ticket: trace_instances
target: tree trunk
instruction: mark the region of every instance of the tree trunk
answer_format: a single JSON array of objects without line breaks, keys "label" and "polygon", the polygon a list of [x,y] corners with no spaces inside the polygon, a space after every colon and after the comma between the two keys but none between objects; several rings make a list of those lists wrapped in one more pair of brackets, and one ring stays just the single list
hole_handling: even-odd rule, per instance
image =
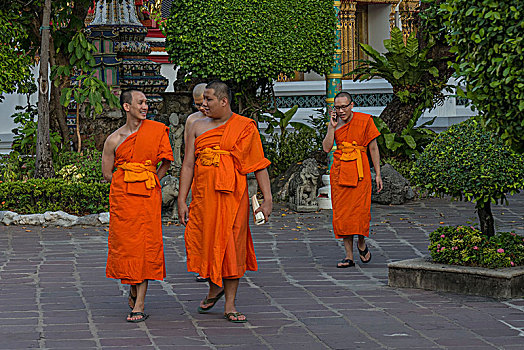
[{"label": "tree trunk", "polygon": [[399,135],[407,126],[409,122],[413,117],[414,112],[417,106],[413,104],[402,103],[398,97],[394,96],[392,101],[387,104],[387,105],[380,115],[380,117],[387,125],[391,132],[397,133]]},{"label": "tree trunk", "polygon": [[54,171],[52,163],[52,159],[49,128],[49,98],[48,94],[49,90],[48,70],[49,58],[50,20],[51,6],[51,0],[45,0],[43,12],[42,29],[42,38],[40,50],[39,92],[38,103],[38,125],[36,151],[35,178],[50,178],[54,176]]},{"label": "tree trunk", "polygon": [[480,224],[480,229],[485,236],[491,237],[495,234],[494,223],[494,219],[491,210],[491,205],[490,201],[488,201],[482,205],[478,203],[476,207],[478,213]]}]

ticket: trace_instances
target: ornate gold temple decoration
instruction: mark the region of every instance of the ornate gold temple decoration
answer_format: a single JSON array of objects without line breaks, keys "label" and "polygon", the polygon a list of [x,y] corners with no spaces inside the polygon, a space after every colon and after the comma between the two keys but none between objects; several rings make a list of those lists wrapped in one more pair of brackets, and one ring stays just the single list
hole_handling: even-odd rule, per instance
[{"label": "ornate gold temple decoration", "polygon": [[403,1],[400,3],[399,10],[402,25],[402,29],[404,40],[405,42],[409,36],[412,32],[416,32],[415,21],[414,23],[416,13],[419,5],[418,1],[409,0],[407,1]]},{"label": "ornate gold temple decoration", "polygon": [[341,3],[340,10],[341,36],[342,60],[342,73],[345,79],[351,78],[345,75],[351,71],[357,66],[355,61],[356,57],[355,53],[357,45],[355,38],[356,38],[355,22],[356,16],[356,7],[357,3],[354,1],[343,0]]}]

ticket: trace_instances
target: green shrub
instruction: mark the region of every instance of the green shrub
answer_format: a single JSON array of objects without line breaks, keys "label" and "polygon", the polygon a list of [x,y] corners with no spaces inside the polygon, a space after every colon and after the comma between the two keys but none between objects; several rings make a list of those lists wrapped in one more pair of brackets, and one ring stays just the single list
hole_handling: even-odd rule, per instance
[{"label": "green shrub", "polygon": [[524,26],[524,2],[509,0],[453,0],[437,1],[433,0],[431,6],[438,8],[438,18],[434,20],[439,24],[443,22],[442,32],[446,33],[446,37],[451,48],[451,52],[456,54],[453,67],[468,88],[465,94],[460,90],[456,91],[472,101],[473,105],[479,109],[483,122],[489,130],[493,130],[508,144],[520,152],[524,152],[524,66],[522,59],[524,44],[523,30]]},{"label": "green shrub", "polygon": [[389,164],[405,178],[411,183],[411,171],[415,164],[415,160],[410,160],[388,157],[382,158],[382,153],[381,156],[381,163],[384,164]]},{"label": "green shrub", "polygon": [[491,237],[494,233],[494,224],[490,204],[505,200],[507,193],[518,193],[520,189],[524,188],[524,157],[514,152],[507,146],[493,133],[485,131],[477,121],[472,118],[462,123],[453,126],[438,136],[424,151],[417,160],[412,172],[412,180],[419,186],[438,195],[449,195],[461,200],[474,201],[478,212],[482,232]]},{"label": "green shrub", "polygon": [[430,241],[429,250],[433,261],[438,263],[491,268],[500,268],[524,265],[524,237],[517,235],[514,233],[502,232],[494,236],[490,237],[485,236],[482,232],[472,227],[464,226],[452,227],[454,226],[445,226],[437,229],[430,234]]},{"label": "green shrub", "polygon": [[101,162],[102,152],[99,151],[93,148],[88,148],[81,153],[75,152],[62,152],[58,157],[58,159],[54,166],[57,176],[70,181],[79,181],[87,183],[99,182],[103,181],[103,177],[101,167]]},{"label": "green shrub", "polygon": [[94,183],[68,182],[62,179],[32,179],[27,181],[22,181],[6,182],[0,183],[0,210],[8,210],[16,212],[20,214],[41,213],[48,211],[56,211],[61,210],[68,213],[78,215],[83,215],[102,212],[107,212],[109,208],[109,183]]}]

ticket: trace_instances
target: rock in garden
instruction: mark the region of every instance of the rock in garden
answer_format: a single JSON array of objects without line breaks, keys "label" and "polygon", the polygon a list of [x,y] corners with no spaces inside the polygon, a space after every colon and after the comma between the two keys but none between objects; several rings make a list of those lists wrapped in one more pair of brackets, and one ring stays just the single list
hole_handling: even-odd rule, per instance
[{"label": "rock in garden", "polygon": [[78,217],[78,218],[75,224],[75,225],[92,226],[100,226],[101,224],[100,220],[99,219],[99,214],[91,214],[86,216]]},{"label": "rock in garden", "polygon": [[50,212],[48,211],[43,214],[47,224],[50,225],[54,225],[58,226],[69,227],[75,225],[76,221],[77,221],[78,217],[73,215],[68,214],[62,211]]},{"label": "rock in garden", "polygon": [[98,220],[104,225],[110,224],[109,223],[110,216],[109,212],[99,213]]},{"label": "rock in garden", "polygon": [[20,225],[41,225],[45,223],[45,221],[44,214],[28,214],[26,215],[19,215],[17,219],[17,224]]},{"label": "rock in garden", "polygon": [[10,211],[1,211],[0,214],[0,222],[6,225],[16,224],[19,216],[17,213]]},{"label": "rock in garden", "polygon": [[381,192],[377,194],[376,191],[375,174],[374,169],[371,169],[372,185],[372,202],[383,204],[396,204],[394,205],[402,204],[408,200],[412,200],[414,197],[414,193],[407,179],[406,179],[389,164],[386,164],[381,167],[381,174],[383,182],[383,188]]}]

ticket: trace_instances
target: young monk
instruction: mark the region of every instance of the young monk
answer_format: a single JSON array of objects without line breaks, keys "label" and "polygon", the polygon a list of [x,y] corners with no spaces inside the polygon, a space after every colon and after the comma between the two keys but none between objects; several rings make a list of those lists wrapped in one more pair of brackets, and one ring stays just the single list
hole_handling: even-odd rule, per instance
[{"label": "young monk", "polygon": [[[179,218],[186,227],[185,236],[188,271],[197,273],[201,276],[209,279],[209,289],[207,297],[201,302],[197,310],[201,313],[208,312],[224,294],[225,296],[224,316],[228,321],[239,323],[248,321],[246,316],[236,310],[235,301],[239,280],[247,270],[254,271],[258,269],[249,226],[249,205],[246,173],[254,172],[264,199],[257,212],[262,212],[267,220],[272,210],[272,198],[268,173],[266,169],[270,163],[264,156],[259,133],[253,120],[241,116],[230,111],[231,92],[226,84],[219,81],[208,83],[204,92],[204,107],[207,118],[195,121],[188,133],[187,151],[182,166],[178,202]],[[190,212],[186,203],[187,194],[192,183],[192,199]]]},{"label": "young monk", "polygon": [[[205,114],[205,110],[203,106],[204,96],[203,96],[205,88],[207,84],[205,83],[201,83],[196,85],[193,89],[192,93],[193,99],[193,104],[198,110],[187,117],[185,124],[184,133],[184,145],[188,146],[187,145],[187,137],[188,131],[196,120],[198,120],[206,118]],[[197,274],[195,278],[197,282],[206,282],[207,279]]]},{"label": "young monk", "polygon": [[[149,280],[161,280],[166,276],[163,247],[161,217],[161,190],[159,181],[166,173],[174,159],[169,140],[169,129],[164,124],[146,119],[148,108],[147,99],[143,92],[136,90],[126,90],[121,93],[120,100],[122,108],[126,115],[126,124],[110,135],[105,142],[102,157],[102,170],[104,178],[111,183],[109,198],[110,206],[110,216],[106,273],[107,278],[121,279],[121,283],[130,285],[128,304],[133,311],[126,317],[128,322],[143,322],[149,317],[144,312],[145,297]],[[156,166],[161,162],[160,168]]]},{"label": "young monk", "polygon": [[353,236],[358,235],[358,243],[357,247],[362,263],[368,263],[372,258],[365,241],[365,237],[369,237],[369,232],[371,197],[371,176],[367,151],[369,149],[376,175],[377,192],[381,192],[383,185],[380,170],[380,157],[376,139],[380,134],[370,115],[352,111],[353,105],[351,95],[345,92],[341,92],[335,96],[334,108],[331,112],[327,133],[323,141],[323,148],[324,152],[330,152],[335,141],[338,149],[334,152],[334,160],[330,173],[331,195],[333,211],[333,225],[335,237],[343,239],[346,255],[336,266],[340,268],[347,268],[355,265],[353,255]]}]

